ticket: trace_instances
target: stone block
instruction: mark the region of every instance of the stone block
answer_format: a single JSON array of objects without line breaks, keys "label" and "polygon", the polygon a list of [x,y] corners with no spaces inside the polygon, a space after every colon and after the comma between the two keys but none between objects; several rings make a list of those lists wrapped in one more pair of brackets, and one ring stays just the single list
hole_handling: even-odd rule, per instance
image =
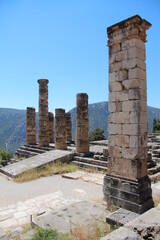
[{"label": "stone block", "polygon": [[122,67],[122,63],[120,62],[116,62],[114,63],[109,65],[109,73],[116,72],[120,70],[121,70]]},{"label": "stone block", "polygon": [[128,58],[131,59],[138,58],[144,61],[145,61],[146,56],[145,55],[145,50],[135,47],[131,47],[133,48],[128,49]]},{"label": "stone block", "polygon": [[114,113],[110,113],[110,114],[108,118],[108,122],[111,123],[116,123],[116,114]]},{"label": "stone block", "polygon": [[116,137],[118,136],[115,135],[109,135],[108,140],[108,147],[113,146],[115,146],[116,141]]},{"label": "stone block", "polygon": [[127,58],[127,50],[122,51],[118,52],[116,54],[116,61],[120,61],[128,59]]},{"label": "stone block", "polygon": [[115,44],[109,47],[109,55],[113,55],[112,54],[120,51],[121,49],[119,42],[118,44]]},{"label": "stone block", "polygon": [[146,80],[146,71],[144,71],[144,70],[137,67],[133,69],[129,69],[129,79],[141,79]]},{"label": "stone block", "polygon": [[140,80],[138,79],[131,79],[133,80],[126,79],[128,80],[123,80],[122,84],[125,89],[127,90],[131,88],[140,88]]},{"label": "stone block", "polygon": [[117,81],[116,80],[116,74],[117,73],[113,72],[109,74],[109,83]]},{"label": "stone block", "polygon": [[136,89],[129,89],[129,95],[128,93],[129,100],[141,100],[146,101],[147,97],[146,95],[146,91],[144,90],[139,89],[135,88]]},{"label": "stone block", "polygon": [[122,157],[128,159],[133,159],[133,160],[138,158],[139,154],[139,149],[135,147],[136,148],[130,148],[132,147],[126,148],[127,147],[122,147]]},{"label": "stone block", "polygon": [[138,132],[139,129],[137,124],[124,124],[122,127],[122,134],[130,136],[132,135],[135,136],[139,134],[139,130]]},{"label": "stone block", "polygon": [[115,137],[115,141],[114,141],[116,146],[127,147],[129,147],[129,142],[130,140],[129,136],[125,135],[127,136],[123,135],[118,135]]},{"label": "stone block", "polygon": [[109,102],[115,102],[116,98],[115,97],[116,93],[114,92],[109,92]]},{"label": "stone block", "polygon": [[112,135],[117,134],[121,134],[122,130],[121,124],[109,124],[108,126],[108,130],[109,134],[114,134]]},{"label": "stone block", "polygon": [[109,102],[108,106],[110,114],[111,113],[116,111],[116,107],[115,102]]},{"label": "stone block", "polygon": [[123,92],[115,92],[115,101],[119,101],[117,102],[122,101],[128,101],[128,93],[125,91],[121,91]]},{"label": "stone block", "polygon": [[144,42],[139,39],[130,39],[130,40],[122,42],[122,50],[130,49],[131,48],[135,47],[139,48],[143,50],[145,50],[145,46]]},{"label": "stone block", "polygon": [[128,123],[129,124],[130,123],[130,119],[129,112],[117,112],[115,113],[116,119],[116,123],[123,123],[121,124]]},{"label": "stone block", "polygon": [[108,152],[110,156],[117,158],[121,158],[122,156],[122,148],[118,146],[111,146],[108,148]]},{"label": "stone block", "polygon": [[115,102],[116,112],[121,112],[122,110],[122,102],[118,101]]},{"label": "stone block", "polygon": [[122,111],[125,112],[129,112],[130,110],[130,112],[134,111],[132,112],[139,111],[146,112],[147,110],[147,108],[146,101],[136,100],[131,100],[127,101],[123,101],[122,104]]},{"label": "stone block", "polygon": [[114,53],[112,53],[109,58],[109,64],[111,64],[115,62],[116,60],[116,54]]},{"label": "stone block", "polygon": [[117,81],[122,81],[126,79],[128,79],[128,70],[127,69],[123,69],[123,70],[116,72],[115,79]]},{"label": "stone block", "polygon": [[117,91],[115,92],[122,91],[123,88],[121,83],[119,82],[111,82],[113,83],[109,83],[109,92],[114,92]]},{"label": "stone block", "polygon": [[146,65],[144,61],[138,58],[132,58],[134,59],[123,60],[122,63],[122,69],[127,69],[128,70],[133,68],[138,67],[144,70],[146,70]]}]

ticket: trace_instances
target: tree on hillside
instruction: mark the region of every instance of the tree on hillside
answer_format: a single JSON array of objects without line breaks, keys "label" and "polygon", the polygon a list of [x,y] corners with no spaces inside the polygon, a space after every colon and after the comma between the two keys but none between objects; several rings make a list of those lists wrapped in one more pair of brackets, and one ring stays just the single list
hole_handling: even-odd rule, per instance
[{"label": "tree on hillside", "polygon": [[106,139],[104,134],[104,130],[100,128],[95,128],[97,129],[93,130],[89,136],[89,141],[104,140]]},{"label": "tree on hillside", "polygon": [[160,119],[154,119],[153,122],[153,131],[154,133],[159,132],[160,134]]}]

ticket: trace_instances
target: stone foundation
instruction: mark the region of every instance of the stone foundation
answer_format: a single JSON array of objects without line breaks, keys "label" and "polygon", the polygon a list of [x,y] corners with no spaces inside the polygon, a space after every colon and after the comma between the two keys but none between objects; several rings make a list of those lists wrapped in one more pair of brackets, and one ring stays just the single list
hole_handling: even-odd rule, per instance
[{"label": "stone foundation", "polygon": [[112,209],[112,207],[116,206],[127,209],[133,212],[135,212],[141,214],[151,208],[153,205],[152,195],[151,184],[149,177],[147,176],[136,181],[129,180],[121,177],[121,178],[107,174],[106,175],[104,179],[104,185],[103,190],[105,194],[105,201],[107,201],[108,207],[108,208]]}]

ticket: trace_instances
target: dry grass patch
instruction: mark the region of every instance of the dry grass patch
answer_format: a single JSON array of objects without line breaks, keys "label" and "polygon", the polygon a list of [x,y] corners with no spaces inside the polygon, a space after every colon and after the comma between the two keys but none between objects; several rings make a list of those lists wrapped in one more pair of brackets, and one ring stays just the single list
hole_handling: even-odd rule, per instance
[{"label": "dry grass patch", "polygon": [[69,173],[73,172],[77,170],[77,166],[73,164],[60,163],[56,162],[58,163],[53,163],[47,164],[38,168],[29,170],[17,176],[14,180],[15,181],[20,183],[21,182],[25,182],[36,179],[41,177],[45,177],[50,176],[56,174],[60,174]]},{"label": "dry grass patch", "polygon": [[102,228],[96,226],[92,227],[86,226],[86,228],[83,227],[85,226],[79,226],[72,230],[71,234],[70,235],[71,240],[98,240],[102,237],[110,233],[111,229],[110,231],[110,226],[108,224],[104,224],[106,225]]},{"label": "dry grass patch", "polygon": [[160,203],[160,194],[159,196],[153,197],[154,205],[156,208]]}]

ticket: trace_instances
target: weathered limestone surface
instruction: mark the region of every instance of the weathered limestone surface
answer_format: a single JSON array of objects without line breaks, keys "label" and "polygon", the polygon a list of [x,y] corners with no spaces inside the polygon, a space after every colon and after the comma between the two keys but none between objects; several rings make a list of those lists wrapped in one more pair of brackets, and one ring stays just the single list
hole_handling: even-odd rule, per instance
[{"label": "weathered limestone surface", "polygon": [[31,145],[35,145],[36,143],[36,117],[35,108],[33,108],[27,107],[26,118],[26,144],[29,145],[29,144]]},{"label": "weathered limestone surface", "polygon": [[39,147],[49,146],[49,139],[48,122],[48,82],[50,82],[46,79],[40,79],[38,80],[39,86],[39,105],[38,122],[38,143]]},{"label": "weathered limestone surface", "polygon": [[89,152],[89,123],[88,106],[88,95],[85,93],[79,93],[78,95],[77,93],[76,111],[76,151],[79,153],[85,153]]},{"label": "weathered limestone surface", "polygon": [[66,114],[66,122],[67,136],[67,140],[68,142],[72,142],[72,126],[71,117],[71,113],[69,112],[67,113]]},{"label": "weathered limestone surface", "polygon": [[50,143],[54,143],[54,114],[51,112],[49,112],[48,115],[49,120],[48,124],[49,132],[49,141]]},{"label": "weathered limestone surface", "polygon": [[107,202],[111,205],[117,205],[138,213],[141,213],[153,206],[150,184],[147,174],[147,160],[148,156],[147,151],[147,105],[146,82],[145,48],[146,36],[146,30],[150,28],[151,24],[137,15],[124,21],[107,28],[108,37],[109,57],[109,110],[110,114],[108,126],[109,136],[108,149],[109,153],[108,166],[108,172],[104,180],[104,192]]},{"label": "weathered limestone surface", "polygon": [[64,150],[67,149],[67,138],[66,121],[66,117],[65,110],[63,109],[56,109],[55,112],[55,148],[58,149]]}]

